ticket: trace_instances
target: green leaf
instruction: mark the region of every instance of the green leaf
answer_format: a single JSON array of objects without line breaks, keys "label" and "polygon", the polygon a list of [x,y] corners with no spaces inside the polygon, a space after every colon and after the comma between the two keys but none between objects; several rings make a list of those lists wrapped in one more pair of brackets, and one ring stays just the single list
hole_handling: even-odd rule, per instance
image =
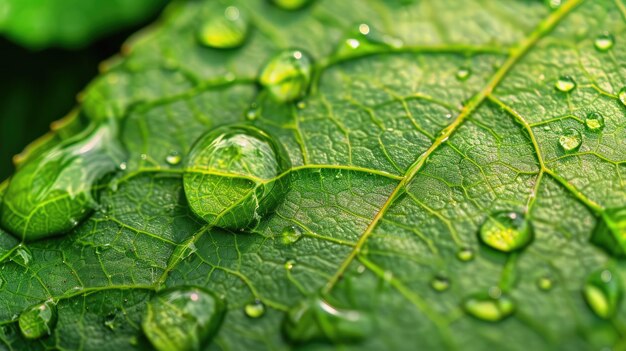
[{"label": "green leaf", "polygon": [[[173,2],[158,24],[129,41],[124,55],[107,62],[104,72],[87,88],[78,118],[95,124],[120,123],[118,138],[129,156],[105,186],[92,189],[99,206],[81,223],[59,238],[22,242],[9,232],[0,232],[0,325],[0,339],[8,349],[129,350],[151,348],[142,328],[147,309],[164,290],[193,286],[226,301],[224,321],[206,350],[283,350],[292,348],[381,350],[450,349],[554,350],[620,348],[625,346],[626,307],[622,302],[626,265],[623,260],[626,153],[626,110],[619,93],[626,86],[625,5],[621,0],[520,1],[374,1],[211,1]],[[196,150],[193,143],[222,126],[246,124],[261,130],[287,152],[291,167],[267,179],[267,153],[251,157],[248,148]],[[228,49],[206,46],[198,32],[217,17],[236,12],[249,22],[240,46]],[[28,341],[17,326],[20,313],[48,300],[55,304],[58,318],[50,336]],[[305,53],[312,64],[310,77],[292,63],[280,67],[280,76],[260,81],[268,63],[286,51]],[[71,123],[68,135],[34,146],[15,177],[77,133]],[[199,318],[192,305],[177,313],[167,310],[173,321]],[[259,186],[281,178],[287,181],[287,192]],[[248,196],[258,200],[275,197],[270,207],[258,212]],[[208,215],[219,209],[235,220],[222,223]],[[602,125],[585,121],[596,113],[602,116]],[[219,229],[237,222],[242,228]]]}]

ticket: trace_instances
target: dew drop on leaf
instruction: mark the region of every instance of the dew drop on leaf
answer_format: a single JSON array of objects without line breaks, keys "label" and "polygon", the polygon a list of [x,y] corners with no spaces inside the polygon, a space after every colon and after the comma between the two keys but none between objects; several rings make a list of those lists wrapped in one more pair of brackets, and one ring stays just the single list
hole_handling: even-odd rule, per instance
[{"label": "dew drop on leaf", "polygon": [[11,261],[15,262],[23,266],[28,266],[30,263],[32,259],[32,254],[28,248],[20,244],[11,255]]},{"label": "dew drop on leaf", "polygon": [[506,295],[500,293],[494,296],[491,294],[477,293],[479,294],[474,294],[465,299],[462,306],[466,313],[478,319],[490,322],[495,322],[500,321],[512,315],[516,308],[514,301]]},{"label": "dew drop on leaf", "polygon": [[166,162],[170,165],[174,166],[179,164],[182,160],[182,157],[179,152],[173,151],[166,156]]},{"label": "dew drop on leaf", "polygon": [[273,3],[277,6],[282,9],[291,11],[300,9],[309,4],[314,0],[272,0]]},{"label": "dew drop on leaf", "polygon": [[609,269],[603,269],[590,274],[583,288],[583,295],[588,305],[597,316],[604,319],[608,319],[614,316],[619,307],[623,295],[620,281],[617,275]]},{"label": "dew drop on leaf", "polygon": [[474,252],[471,248],[465,247],[458,250],[456,256],[460,261],[466,262],[470,261],[474,259]]},{"label": "dew drop on leaf", "polygon": [[309,86],[312,73],[312,64],[307,54],[299,50],[286,50],[279,53],[267,62],[262,71],[259,79],[262,86],[266,88],[270,95],[276,100],[280,102],[291,102],[304,96]]},{"label": "dew drop on leaf", "polygon": [[333,306],[323,299],[315,297],[307,299],[290,309],[285,318],[283,328],[285,335],[291,342],[298,343],[304,343],[312,341],[353,342],[365,339],[373,331],[373,322],[370,316],[364,312],[356,310],[342,309]]},{"label": "dew drop on leaf", "polygon": [[626,87],[622,87],[618,93],[618,98],[622,104],[622,105],[626,106]]},{"label": "dew drop on leaf", "polygon": [[563,92],[569,92],[573,90],[576,86],[576,84],[574,80],[569,76],[563,76],[559,77],[555,84],[555,88],[560,91]]},{"label": "dew drop on leaf", "polygon": [[109,173],[116,171],[124,158],[125,154],[117,139],[117,128],[111,124],[104,124],[99,126],[92,126],[83,132],[64,141],[25,163],[12,178],[5,193],[1,214],[1,222],[3,227],[25,241],[35,240],[52,236],[68,231],[76,226],[97,205],[92,193],[99,180]]},{"label": "dew drop on leaf", "polygon": [[284,265],[285,269],[289,271],[291,271],[295,265],[296,263],[296,261],[294,260],[287,260]]},{"label": "dew drop on leaf", "polygon": [[251,303],[246,304],[244,307],[244,311],[246,315],[247,316],[254,319],[262,317],[265,313],[266,312],[266,308],[262,301],[258,300],[256,300]]},{"label": "dew drop on leaf", "polygon": [[482,225],[479,232],[479,236],[482,242],[491,248],[503,252],[510,252],[524,248],[529,244],[532,238],[532,231],[531,224],[525,218],[523,214],[516,212],[498,212],[488,217]]},{"label": "dew drop on leaf", "polygon": [[218,227],[232,229],[243,229],[259,221],[261,217],[273,209],[283,197],[289,186],[288,175],[278,176],[290,167],[285,149],[264,131],[250,126],[226,126],[207,133],[198,140],[188,156],[187,166],[183,179],[185,193],[189,204],[194,213],[209,223]]},{"label": "dew drop on leaf", "polygon": [[626,257],[626,207],[622,207],[620,208],[613,208],[605,209],[602,214],[598,217],[596,227],[595,227],[592,235],[591,242],[604,249],[611,254],[620,257]]},{"label": "dew drop on leaf", "polygon": [[602,130],[604,128],[605,124],[604,118],[603,115],[598,112],[592,112],[587,115],[587,116],[585,120],[585,124],[588,130],[593,132],[597,132]]},{"label": "dew drop on leaf", "polygon": [[206,22],[202,24],[199,30],[198,35],[200,43],[208,47],[220,49],[230,49],[240,47],[245,41],[249,31],[249,25],[247,20],[237,7],[233,6],[229,6],[220,14],[216,16],[211,16]]},{"label": "dew drop on leaf", "polygon": [[612,34],[608,33],[603,33],[596,37],[594,44],[595,48],[599,51],[604,52],[609,50],[613,47],[615,40]]},{"label": "dew drop on leaf", "polygon": [[176,287],[158,292],[147,304],[142,322],[142,329],[154,348],[160,351],[177,350],[199,350],[207,344],[220,327],[226,310],[224,301],[205,289],[197,287]]},{"label": "dew drop on leaf", "polygon": [[461,81],[465,81],[466,80],[470,77],[471,73],[471,70],[467,67],[460,67],[456,73],[456,78]]},{"label": "dew drop on leaf", "polygon": [[49,301],[32,306],[28,308],[20,314],[18,322],[20,330],[23,336],[28,339],[37,339],[51,334],[55,327],[58,320],[56,306],[50,301]]},{"label": "dew drop on leaf", "polygon": [[582,136],[580,132],[576,129],[572,128],[567,128],[562,134],[559,138],[559,144],[564,151],[570,153],[568,152],[573,152],[577,151],[580,147],[582,143]]},{"label": "dew drop on leaf", "polygon": [[552,289],[554,284],[553,279],[549,276],[542,276],[537,279],[536,284],[539,289],[543,291],[548,291]]},{"label": "dew drop on leaf", "polygon": [[284,227],[282,232],[281,235],[281,239],[282,243],[288,245],[288,244],[292,244],[298,241],[303,236],[303,232],[301,228],[298,226],[294,225],[290,225],[285,227]]},{"label": "dew drop on leaf", "polygon": [[378,31],[368,25],[368,24],[363,23],[358,25],[355,32],[341,41],[339,46],[335,51],[335,56],[342,59],[357,57],[369,54],[381,52],[387,52],[393,49],[397,49],[403,46],[402,40]]},{"label": "dew drop on leaf", "polygon": [[440,276],[436,276],[431,280],[430,284],[433,289],[438,292],[442,292],[448,290],[450,286],[450,282],[446,277]]}]

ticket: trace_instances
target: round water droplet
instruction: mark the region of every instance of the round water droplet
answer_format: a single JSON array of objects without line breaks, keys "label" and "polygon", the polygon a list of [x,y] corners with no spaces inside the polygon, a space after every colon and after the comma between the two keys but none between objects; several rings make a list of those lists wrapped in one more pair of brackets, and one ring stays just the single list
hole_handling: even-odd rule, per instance
[{"label": "round water droplet", "polygon": [[474,294],[464,300],[462,307],[469,315],[484,321],[493,322],[501,321],[514,313],[515,309],[515,302],[509,297],[507,295],[501,294],[494,298],[488,294],[482,294]]},{"label": "round water droplet", "polygon": [[51,334],[55,327],[58,320],[56,306],[50,301],[32,306],[28,308],[20,314],[18,322],[20,330],[23,336],[28,339],[37,339]]},{"label": "round water droplet", "polygon": [[183,179],[185,193],[189,204],[194,213],[209,223],[219,227],[233,229],[243,229],[259,222],[262,216],[272,210],[282,198],[289,186],[289,174],[280,176],[290,165],[285,150],[270,137],[266,132],[250,126],[228,126],[217,129],[202,136],[195,145],[188,156],[187,167]]},{"label": "round water droplet", "polygon": [[457,252],[456,257],[461,261],[465,262],[470,261],[474,259],[474,251],[470,248],[464,247],[466,248],[462,248]]},{"label": "round water droplet", "polygon": [[253,105],[246,111],[246,115],[245,116],[248,121],[253,121],[257,119],[259,117],[260,113],[259,109],[255,106],[257,105]]},{"label": "round water droplet", "polygon": [[288,102],[293,101],[304,96],[308,88],[310,82],[312,71],[312,65],[308,55],[298,50],[286,50],[279,53],[270,60],[265,66],[260,76],[260,84],[265,87],[271,96],[276,100],[280,102]]},{"label": "round water droplet", "polygon": [[585,120],[585,124],[588,130],[594,132],[600,131],[604,128],[605,124],[603,115],[597,112],[590,112]]},{"label": "round water droplet", "polygon": [[226,310],[224,302],[212,293],[199,287],[177,287],[160,291],[151,299],[147,305],[142,323],[142,329],[154,348],[160,351],[179,350],[201,350],[218,330],[222,322]]},{"label": "round water droplet", "polygon": [[213,16],[203,23],[199,29],[198,36],[200,43],[208,47],[220,49],[230,49],[240,47],[246,40],[249,30],[249,25],[247,20],[237,7],[233,6],[229,6],[219,16]]},{"label": "round water droplet", "polygon": [[555,9],[561,6],[562,0],[545,0],[545,2],[551,9]]},{"label": "round water droplet", "polygon": [[286,270],[291,271],[295,265],[296,263],[296,261],[294,260],[289,260],[285,262],[284,266]]},{"label": "round water droplet", "polygon": [[283,230],[281,234],[281,239],[282,243],[288,245],[288,244],[292,244],[298,241],[303,235],[302,229],[298,226],[292,225],[288,226],[286,226]]},{"label": "round water droplet", "polygon": [[373,323],[371,317],[364,312],[355,310],[340,309],[331,305],[321,298],[310,298],[293,307],[288,313],[284,321],[283,329],[287,337],[291,342],[298,343],[304,343],[312,341],[325,341],[346,343],[359,341],[364,339],[371,334],[373,327]]},{"label": "round water droplet", "polygon": [[562,149],[566,152],[576,152],[580,147],[582,143],[582,137],[581,133],[577,130],[573,128],[567,128],[562,134],[559,138],[559,143]]},{"label": "round water droplet", "polygon": [[532,231],[531,224],[525,218],[523,214],[515,212],[499,212],[488,217],[482,225],[479,232],[479,236],[482,242],[494,249],[503,252],[510,252],[522,249],[528,245],[532,238]]},{"label": "round water droplet", "polygon": [[603,52],[610,50],[614,45],[615,41],[614,36],[609,33],[604,33],[595,38],[594,45],[597,50]]},{"label": "round water droplet", "polygon": [[179,153],[174,151],[174,152],[169,153],[166,157],[166,162],[170,165],[177,165],[182,161],[182,157]]},{"label": "round water droplet", "polygon": [[244,311],[246,315],[250,318],[254,318],[254,319],[262,317],[265,314],[266,310],[265,305],[260,300],[256,300],[253,302],[248,304],[244,307]]},{"label": "round water droplet", "polygon": [[556,81],[555,86],[555,88],[560,91],[563,92],[569,92],[573,90],[576,86],[576,84],[572,77],[568,76],[562,76]]},{"label": "round water droplet", "polygon": [[467,80],[470,76],[471,75],[471,71],[470,68],[466,67],[460,67],[456,74],[456,78],[461,81]]},{"label": "round water droplet", "polygon": [[622,105],[626,106],[626,87],[622,87],[618,93],[618,98],[622,104]]},{"label": "round water droplet", "polygon": [[583,295],[588,305],[597,316],[604,319],[608,319],[614,316],[618,309],[623,296],[621,284],[619,277],[607,269],[594,272],[588,277],[583,289]]},{"label": "round water droplet", "polygon": [[430,285],[435,291],[442,292],[448,290],[450,286],[450,281],[446,278],[442,276],[435,276],[431,281]]},{"label": "round water droplet", "polygon": [[83,132],[65,140],[22,165],[20,169],[14,174],[6,190],[0,213],[2,226],[22,239],[28,241],[49,237],[66,232],[73,228],[95,208],[97,204],[92,194],[99,180],[109,173],[115,172],[125,155],[117,137],[117,128],[111,124],[104,124],[99,126],[91,126]]},{"label": "round water droplet", "polygon": [[282,9],[291,11],[300,9],[311,3],[314,0],[272,0],[273,3],[277,6]]},{"label": "round water droplet", "polygon": [[536,283],[538,288],[543,291],[548,291],[552,289],[554,284],[554,283],[552,278],[548,276],[542,276],[537,279]]}]

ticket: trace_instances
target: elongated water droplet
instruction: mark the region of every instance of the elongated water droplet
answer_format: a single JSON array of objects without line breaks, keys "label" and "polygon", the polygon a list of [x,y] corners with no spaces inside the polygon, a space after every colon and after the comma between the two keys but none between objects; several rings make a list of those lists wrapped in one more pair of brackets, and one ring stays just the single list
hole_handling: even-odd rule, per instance
[{"label": "elongated water droplet", "polygon": [[555,9],[561,6],[562,0],[544,0],[547,5],[552,9]]},{"label": "elongated water droplet", "polygon": [[622,87],[618,93],[618,98],[622,104],[622,105],[626,106],[626,87]]},{"label": "elongated water droplet", "polygon": [[496,250],[504,252],[510,252],[524,248],[529,244],[532,238],[532,231],[531,224],[525,218],[523,214],[516,212],[499,212],[488,217],[481,227],[479,233],[480,239],[488,246]]},{"label": "elongated water droplet", "polygon": [[585,124],[588,130],[595,132],[601,131],[604,128],[605,124],[603,115],[597,112],[592,112],[590,113],[589,113],[585,120]]},{"label": "elongated water droplet", "polygon": [[537,279],[536,283],[538,288],[543,291],[547,291],[551,290],[554,284],[553,280],[551,277],[547,276],[542,276]]},{"label": "elongated water droplet", "polygon": [[491,294],[477,293],[479,294],[474,294],[465,299],[463,303],[463,309],[470,315],[481,320],[492,322],[500,321],[508,317],[514,313],[515,309],[515,302],[508,296],[500,293],[495,297],[489,295]]},{"label": "elongated water droplet", "polygon": [[278,176],[290,167],[286,151],[265,132],[251,126],[229,126],[217,129],[202,136],[192,149],[188,157],[187,166],[183,179],[185,193],[189,204],[194,213],[209,223],[222,228],[239,229],[258,223],[262,216],[271,211],[282,198],[289,186],[288,175]]},{"label": "elongated water droplet", "polygon": [[254,318],[254,319],[262,317],[265,313],[266,310],[265,305],[262,301],[258,300],[256,300],[253,302],[248,304],[244,307],[244,311],[246,315],[250,318]]},{"label": "elongated water droplet", "polygon": [[301,51],[297,50],[286,50],[279,53],[270,60],[265,66],[260,76],[260,82],[274,99],[280,102],[291,102],[304,96],[308,88],[311,79],[312,69],[312,65],[308,55]]},{"label": "elongated water droplet", "polygon": [[300,9],[309,4],[314,0],[271,0],[274,4],[282,9],[291,11]]},{"label": "elongated water droplet", "polygon": [[4,227],[24,240],[29,241],[48,237],[68,231],[76,226],[80,220],[86,217],[96,205],[92,192],[101,178],[105,175],[115,171],[125,156],[117,138],[117,127],[106,124],[97,127],[93,126],[86,131],[64,141],[23,165],[12,178],[6,191],[1,211],[1,222]]},{"label": "elongated water droplet", "polygon": [[160,351],[179,350],[201,350],[218,330],[221,325],[226,309],[223,301],[207,290],[197,287],[179,287],[160,291],[148,302],[142,322],[142,329],[154,348]]},{"label": "elongated water droplet", "polygon": [[555,88],[560,91],[563,92],[569,92],[573,90],[576,86],[576,84],[574,80],[569,76],[562,76],[556,81],[555,86]]},{"label": "elongated water droplet", "polygon": [[615,273],[608,269],[593,272],[588,278],[583,289],[583,295],[587,303],[595,314],[604,319],[608,319],[615,315],[621,301],[623,295],[622,290],[621,283]]},{"label": "elongated water droplet", "polygon": [[283,327],[285,334],[289,340],[295,343],[304,343],[312,341],[353,342],[361,340],[367,337],[373,331],[373,324],[370,316],[361,311],[336,308],[324,300],[319,298],[310,298],[297,305],[289,311],[285,319]]},{"label": "elongated water droplet", "polygon": [[174,152],[169,153],[166,157],[166,162],[170,165],[175,166],[173,165],[178,165],[182,160],[182,155],[181,157],[180,153],[174,151]]},{"label": "elongated water droplet", "polygon": [[462,248],[458,251],[457,252],[456,257],[461,261],[465,262],[470,261],[474,259],[474,251],[470,248],[464,247],[466,248]]},{"label": "elongated water droplet", "polygon": [[292,244],[298,241],[303,235],[302,229],[298,226],[292,225],[288,226],[286,226],[283,230],[281,234],[281,239],[283,244]]},{"label": "elongated water droplet", "polygon": [[20,330],[23,336],[28,339],[37,339],[51,334],[55,327],[58,320],[56,306],[50,301],[32,306],[28,308],[20,314],[18,322]]},{"label": "elongated water droplet", "polygon": [[605,210],[599,217],[591,239],[591,242],[604,249],[611,254],[620,257],[626,257],[626,207],[622,207],[620,208],[610,208]]},{"label": "elongated water droplet", "polygon": [[450,281],[446,278],[442,276],[435,276],[431,281],[431,286],[435,291],[442,292],[448,290],[450,286]]},{"label": "elongated water droplet", "polygon": [[16,249],[11,256],[11,261],[15,262],[23,266],[28,266],[32,260],[32,254],[28,248],[20,244]]},{"label": "elongated water droplet", "polygon": [[595,38],[594,45],[597,50],[603,52],[610,50],[613,46],[615,41],[614,36],[609,33],[604,33]]},{"label": "elongated water droplet", "polygon": [[559,138],[559,143],[562,149],[567,153],[572,152],[576,152],[580,147],[582,143],[582,137],[581,133],[577,130],[573,128],[567,128],[562,134]]},{"label": "elongated water droplet", "polygon": [[242,45],[246,39],[249,31],[249,25],[247,20],[237,7],[233,6],[229,6],[224,10],[223,15],[214,16],[205,22],[200,28],[198,35],[200,43],[206,46],[219,49],[229,49],[236,48]]},{"label": "elongated water droplet", "polygon": [[471,75],[471,71],[470,68],[464,67],[460,67],[462,68],[459,68],[456,74],[456,78],[461,81],[467,80],[470,76]]},{"label": "elongated water droplet", "polygon": [[381,52],[385,52],[402,47],[403,43],[400,39],[382,33],[369,26],[368,24],[362,23],[357,26],[357,30],[343,40],[335,52],[335,56],[339,58],[347,58],[363,56],[369,54]]}]

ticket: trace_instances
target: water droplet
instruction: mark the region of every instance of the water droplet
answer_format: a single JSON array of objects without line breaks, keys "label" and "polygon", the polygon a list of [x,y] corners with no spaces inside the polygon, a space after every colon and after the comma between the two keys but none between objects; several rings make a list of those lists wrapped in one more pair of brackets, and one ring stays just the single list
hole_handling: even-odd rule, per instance
[{"label": "water droplet", "polygon": [[604,269],[593,273],[588,277],[583,289],[583,295],[588,305],[597,316],[604,319],[608,319],[615,315],[622,298],[622,292],[621,283],[616,275],[608,269]]},{"label": "water droplet", "polygon": [[290,225],[283,228],[283,230],[281,234],[281,237],[282,243],[288,245],[288,244],[292,244],[296,242],[303,237],[303,233],[302,229],[298,226],[294,225]]},{"label": "water droplet", "polygon": [[51,301],[49,301],[32,306],[28,308],[20,314],[18,322],[20,330],[23,336],[28,339],[37,339],[51,334],[56,325],[58,317],[56,307]]},{"label": "water droplet", "polygon": [[312,65],[308,55],[298,50],[286,50],[279,53],[270,60],[265,66],[260,76],[260,82],[267,90],[274,99],[280,102],[288,102],[293,101],[304,96],[308,88],[312,72]]},{"label": "water droplet", "polygon": [[525,218],[523,214],[515,212],[499,212],[488,217],[482,225],[479,232],[479,236],[483,243],[496,250],[503,252],[510,252],[524,248],[529,244],[532,238],[532,231],[531,224]]},{"label": "water droplet", "polygon": [[11,261],[15,262],[23,266],[28,266],[29,264],[32,260],[32,254],[28,248],[20,244],[11,256]]},{"label": "water droplet", "polygon": [[471,248],[465,247],[466,248],[462,248],[457,252],[456,257],[461,261],[465,262],[470,261],[474,259],[474,252]]},{"label": "water droplet", "polygon": [[319,298],[310,298],[295,306],[288,312],[284,322],[284,330],[286,335],[289,340],[295,343],[304,343],[312,341],[351,342],[359,341],[369,336],[373,329],[373,324],[370,316],[361,311],[336,308],[324,300]]},{"label": "water droplet", "polygon": [[119,169],[122,170],[122,171],[127,169],[127,163],[125,162],[121,162],[119,165]]},{"label": "water droplet", "polygon": [[304,109],[306,107],[306,103],[303,101],[299,101],[296,106],[297,106],[298,109]]},{"label": "water droplet", "polygon": [[107,315],[104,320],[104,324],[108,329],[113,330],[117,329],[118,326],[117,313],[114,312]]},{"label": "water droplet", "polygon": [[265,314],[266,310],[265,306],[262,301],[258,300],[256,300],[253,302],[248,304],[244,307],[244,311],[246,315],[250,318],[254,318],[254,319],[262,317]]},{"label": "water droplet", "polygon": [[515,310],[515,303],[511,298],[504,294],[500,293],[497,297],[493,297],[488,294],[478,293],[480,294],[474,294],[465,299],[462,306],[466,313],[478,319],[490,322],[495,322],[503,320],[513,314]]},{"label": "water droplet", "polygon": [[542,276],[537,279],[536,283],[538,288],[543,291],[548,291],[552,289],[554,284],[554,283],[552,278],[548,276]]},{"label": "water droplet", "polygon": [[545,2],[551,9],[555,9],[561,6],[562,0],[545,0]]},{"label": "water droplet", "polygon": [[260,113],[259,109],[257,107],[255,103],[254,105],[250,107],[247,111],[245,116],[247,120],[252,121],[256,120],[259,117]]},{"label": "water droplet", "polygon": [[296,261],[294,260],[289,260],[285,262],[284,266],[286,270],[291,271],[295,265],[296,263]]},{"label": "water droplet", "polygon": [[155,348],[160,351],[177,350],[201,350],[219,329],[226,310],[225,302],[212,293],[202,288],[196,287],[177,287],[160,291],[151,299],[147,305],[142,322],[142,328],[146,336]]},{"label": "water droplet", "polygon": [[626,207],[620,208],[611,208],[605,209],[603,213],[598,217],[597,223],[592,235],[591,242],[604,249],[609,253],[619,257],[626,257]]},{"label": "water droplet", "polygon": [[576,86],[576,84],[574,80],[569,76],[562,76],[556,81],[555,86],[555,88],[560,91],[563,92],[569,92],[573,90]]},{"label": "water droplet", "polygon": [[598,36],[597,36],[594,42],[594,45],[597,50],[603,52],[610,50],[613,46],[615,41],[614,36],[609,33],[604,33]]},{"label": "water droplet", "polygon": [[604,127],[605,125],[604,118],[601,113],[595,112],[590,112],[585,120],[585,124],[588,130],[594,132],[601,131]]},{"label": "water droplet", "polygon": [[340,46],[336,49],[335,56],[342,58],[356,57],[379,52],[388,51],[392,49],[396,49],[402,47],[403,43],[400,39],[379,32],[367,24],[363,23],[358,25],[357,30],[341,42]]},{"label": "water droplet", "polygon": [[622,105],[626,106],[626,87],[622,87],[618,93],[618,98],[622,104]]},{"label": "water droplet", "polygon": [[22,165],[12,178],[6,190],[1,211],[1,222],[4,228],[26,241],[41,239],[66,232],[75,227],[97,204],[91,193],[103,175],[116,171],[125,155],[117,139],[117,128],[108,124],[98,126],[92,126],[80,134],[65,140]]},{"label": "water droplet", "polygon": [[273,3],[277,6],[282,9],[291,11],[300,9],[309,4],[314,0],[272,0]]},{"label": "water droplet", "polygon": [[562,149],[566,152],[576,152],[580,147],[582,143],[582,137],[581,133],[577,130],[573,128],[567,128],[562,134],[559,138],[559,143]]},{"label": "water droplet", "polygon": [[250,126],[229,126],[219,128],[202,136],[189,153],[186,171],[183,178],[184,188],[190,206],[194,213],[209,223],[222,228],[241,229],[257,223],[261,217],[271,211],[282,198],[289,185],[288,175],[278,176],[290,167],[286,151],[265,132]]},{"label": "water droplet", "polygon": [[170,152],[166,157],[166,162],[170,165],[177,165],[182,161],[182,157],[179,152],[174,151],[172,152]]},{"label": "water droplet", "polygon": [[229,6],[224,10],[223,15],[213,16],[206,21],[200,28],[198,35],[200,43],[208,47],[220,49],[230,49],[240,47],[245,41],[248,35],[249,29],[249,25],[247,20],[237,7],[233,6]]},{"label": "water droplet", "polygon": [[430,285],[435,291],[442,292],[448,290],[450,286],[450,281],[446,278],[442,276],[435,276],[431,281]]},{"label": "water droplet", "polygon": [[465,81],[466,80],[470,77],[471,73],[471,72],[470,68],[466,67],[463,67],[459,68],[456,74],[456,78],[461,81]]}]

